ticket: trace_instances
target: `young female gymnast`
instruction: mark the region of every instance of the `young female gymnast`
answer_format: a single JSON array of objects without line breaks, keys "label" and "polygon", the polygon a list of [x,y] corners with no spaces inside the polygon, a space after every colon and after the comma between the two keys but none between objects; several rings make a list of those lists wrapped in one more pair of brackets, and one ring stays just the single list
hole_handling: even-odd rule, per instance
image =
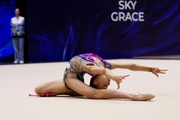
[{"label": "young female gymnast", "polygon": [[[157,76],[158,78],[158,74],[165,74],[167,70],[161,70],[157,68],[153,67],[139,66],[141,65],[131,64],[123,64],[109,63],[97,55],[96,55],[92,53],[88,53],[86,54],[81,54],[72,58],[68,64],[66,68],[64,73],[64,77],[62,81],[60,80],[48,82],[40,85],[35,88],[35,93],[36,91],[37,95],[41,97],[46,96],[53,96],[65,94],[68,95],[76,96],[80,95],[88,97],[86,98],[97,99],[118,98],[128,99],[136,101],[145,101],[153,99],[155,96],[151,94],[130,94],[118,91],[118,90],[111,90],[107,89],[109,85],[111,80],[115,81],[117,84],[119,90],[120,86],[121,81],[130,75],[121,76],[117,75],[115,75],[110,71],[117,68],[128,69],[134,71],[141,71],[150,72]],[[84,83],[84,79],[83,77],[85,73],[87,73],[93,76],[90,82],[90,86],[89,86]]]}]

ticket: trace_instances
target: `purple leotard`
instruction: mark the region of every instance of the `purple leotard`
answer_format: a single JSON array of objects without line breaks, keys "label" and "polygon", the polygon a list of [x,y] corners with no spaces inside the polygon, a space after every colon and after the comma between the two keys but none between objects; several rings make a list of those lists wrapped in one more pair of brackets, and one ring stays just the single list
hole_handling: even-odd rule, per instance
[{"label": "purple leotard", "polygon": [[87,54],[83,54],[77,55],[80,57],[85,60],[90,61],[88,62],[92,62],[96,64],[98,64],[94,61],[93,57],[99,58],[104,64],[106,67],[110,69],[112,66],[112,65],[103,59],[99,56],[92,53],[85,53]]}]

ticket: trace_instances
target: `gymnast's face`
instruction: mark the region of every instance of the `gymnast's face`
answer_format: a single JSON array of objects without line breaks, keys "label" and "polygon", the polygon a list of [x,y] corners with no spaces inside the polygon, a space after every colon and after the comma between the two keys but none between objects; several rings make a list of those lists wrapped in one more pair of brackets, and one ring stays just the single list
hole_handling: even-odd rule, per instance
[{"label": "gymnast's face", "polygon": [[104,75],[99,75],[94,81],[94,85],[96,85],[96,88],[99,89],[107,89],[110,84],[110,79],[108,78]]}]

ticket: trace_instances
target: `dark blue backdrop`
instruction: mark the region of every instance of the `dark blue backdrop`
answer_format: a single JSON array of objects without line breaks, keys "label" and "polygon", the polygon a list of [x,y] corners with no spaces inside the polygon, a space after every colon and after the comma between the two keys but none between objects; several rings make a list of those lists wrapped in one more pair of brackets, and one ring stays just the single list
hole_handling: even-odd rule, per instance
[{"label": "dark blue backdrop", "polygon": [[[92,52],[97,54],[107,59],[116,58],[131,58],[137,56],[141,56],[168,55],[175,55],[180,54],[180,0],[137,0],[137,5],[134,11],[141,12],[145,13],[145,22],[113,22],[110,18],[110,14],[115,11],[119,13],[118,4],[118,0],[48,0],[28,0],[27,4],[28,6],[28,18],[29,52],[29,60],[32,62],[41,62],[60,61],[64,61],[68,60],[73,56],[81,53]],[[122,11],[127,12],[126,9]]]},{"label": "dark blue backdrop", "polygon": [[15,0],[0,0],[0,62],[2,62],[2,59],[8,56],[13,55],[14,52],[12,44],[11,35],[11,30],[10,21],[13,16],[14,18],[14,11],[16,7],[16,5]]}]

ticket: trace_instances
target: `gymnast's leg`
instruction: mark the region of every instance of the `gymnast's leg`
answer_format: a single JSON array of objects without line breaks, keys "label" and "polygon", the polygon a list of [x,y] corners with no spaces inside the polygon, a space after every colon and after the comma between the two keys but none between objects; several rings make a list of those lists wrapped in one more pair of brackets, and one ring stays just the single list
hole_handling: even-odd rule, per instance
[{"label": "gymnast's leg", "polygon": [[66,80],[66,84],[73,90],[80,94],[92,99],[101,99],[116,98],[120,98],[132,100],[137,101],[145,101],[153,99],[155,96],[151,94],[141,94],[135,95],[137,94],[132,94],[121,92],[117,90],[100,89],[95,89],[85,84],[81,81],[77,79],[71,78],[67,78]]},{"label": "gymnast's leg", "polygon": [[65,94],[66,95],[71,95],[73,96],[80,95],[76,93],[71,90],[65,86],[64,81],[62,80],[58,80],[54,81],[48,82],[38,85],[35,89],[35,91],[38,96],[42,96],[44,94],[50,93],[49,94],[48,96],[53,96]]}]

